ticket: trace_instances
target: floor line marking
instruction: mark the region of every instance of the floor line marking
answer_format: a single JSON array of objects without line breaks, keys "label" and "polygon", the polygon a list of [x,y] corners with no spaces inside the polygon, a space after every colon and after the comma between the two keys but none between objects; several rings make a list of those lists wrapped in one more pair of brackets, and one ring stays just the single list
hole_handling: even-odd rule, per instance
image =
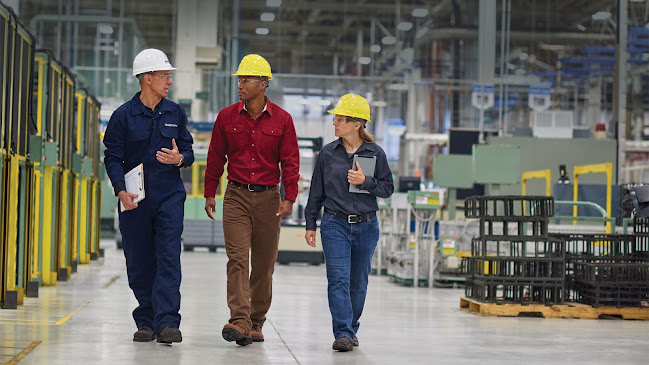
[{"label": "floor line marking", "polygon": [[299,361],[293,353],[273,323],[268,319],[267,318],[267,322],[271,324],[271,325],[275,331],[286,348],[294,359],[298,365],[300,365],[300,363]]},{"label": "floor line marking", "polygon": [[14,365],[16,364],[25,357],[35,348],[42,342],[40,341],[33,341],[28,347],[24,349],[12,359],[8,361],[5,365]]},{"label": "floor line marking", "polygon": [[82,304],[73,311],[55,323],[55,325],[61,325],[63,324],[84,307],[89,304],[92,300],[93,299],[88,299],[87,301]]},{"label": "floor line marking", "polygon": [[116,275],[106,284],[101,288],[106,289],[116,281],[120,278],[120,275]]}]

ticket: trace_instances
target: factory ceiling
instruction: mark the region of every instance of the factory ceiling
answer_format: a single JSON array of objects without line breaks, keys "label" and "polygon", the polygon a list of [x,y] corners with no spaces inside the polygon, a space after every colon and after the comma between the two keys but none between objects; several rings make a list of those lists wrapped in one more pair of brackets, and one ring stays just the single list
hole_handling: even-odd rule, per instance
[{"label": "factory ceiling", "polygon": [[[413,63],[429,60],[432,41],[460,42],[477,38],[479,0],[473,0],[395,0],[307,0],[246,0],[242,1],[219,1],[219,13],[214,18],[219,27],[218,41],[225,51],[230,40],[239,39],[240,54],[259,53],[267,57],[275,72],[326,74],[357,74],[360,68],[362,75],[388,73],[389,66],[403,49],[415,49]],[[523,53],[532,54],[542,64],[552,65],[557,54],[569,55],[584,45],[613,45],[615,41],[616,0],[495,0],[497,4],[497,30],[501,29],[503,3],[511,3],[510,48],[517,54]],[[123,17],[134,20],[147,46],[162,49],[174,60],[174,28],[176,23],[175,10],[177,6],[196,2],[147,0],[21,0],[20,20],[27,26],[36,15],[71,15]],[[648,22],[649,2],[629,0],[629,25],[643,25]],[[358,56],[371,58],[376,67],[357,67]],[[87,34],[78,41],[94,46],[93,34]],[[39,46],[53,49],[53,45],[41,44]]]}]

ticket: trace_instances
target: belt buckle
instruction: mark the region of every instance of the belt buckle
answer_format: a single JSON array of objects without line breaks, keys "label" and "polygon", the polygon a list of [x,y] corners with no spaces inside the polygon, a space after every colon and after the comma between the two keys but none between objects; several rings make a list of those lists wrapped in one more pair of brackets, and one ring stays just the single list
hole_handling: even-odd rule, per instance
[{"label": "belt buckle", "polygon": [[347,220],[349,224],[354,224],[359,222],[354,219],[358,218],[358,216],[356,215],[349,215]]},{"label": "belt buckle", "polygon": [[255,190],[253,189],[251,189],[251,184],[247,184],[247,188],[249,192],[255,192]]}]

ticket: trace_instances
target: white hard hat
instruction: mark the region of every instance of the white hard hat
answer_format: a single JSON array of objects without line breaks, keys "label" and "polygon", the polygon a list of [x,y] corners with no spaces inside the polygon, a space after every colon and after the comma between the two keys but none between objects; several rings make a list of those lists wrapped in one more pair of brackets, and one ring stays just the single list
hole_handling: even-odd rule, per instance
[{"label": "white hard hat", "polygon": [[133,62],[133,76],[149,72],[156,71],[177,70],[170,63],[165,53],[157,49],[150,48],[141,51],[135,58]]}]

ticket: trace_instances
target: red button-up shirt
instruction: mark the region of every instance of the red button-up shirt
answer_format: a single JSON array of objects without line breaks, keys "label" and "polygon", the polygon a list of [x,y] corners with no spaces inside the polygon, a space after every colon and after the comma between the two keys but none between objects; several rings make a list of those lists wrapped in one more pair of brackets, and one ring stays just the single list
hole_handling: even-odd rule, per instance
[{"label": "red button-up shirt", "polygon": [[224,164],[228,163],[228,180],[246,184],[252,184],[268,186],[280,184],[280,174],[285,190],[285,200],[295,201],[298,192],[299,164],[299,152],[295,129],[291,115],[266,99],[266,108],[257,119],[253,119],[244,107],[244,102],[242,101],[222,109],[219,113],[214,124],[207,159],[207,166],[205,172],[205,182],[204,197],[214,197],[224,170]]}]

